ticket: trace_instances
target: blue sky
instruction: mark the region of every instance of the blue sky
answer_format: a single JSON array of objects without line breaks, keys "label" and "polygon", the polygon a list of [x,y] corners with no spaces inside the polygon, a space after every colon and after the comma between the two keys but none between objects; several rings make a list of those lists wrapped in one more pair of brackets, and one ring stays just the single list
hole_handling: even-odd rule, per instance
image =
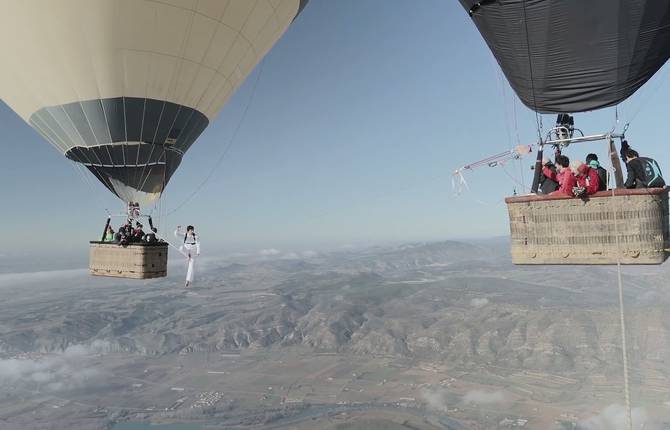
[{"label": "blue sky", "polygon": [[[466,176],[472,192],[456,197],[451,190],[451,172],[461,165],[507,149],[517,144],[536,141],[535,115],[520,104],[507,85],[482,38],[458,2],[439,0],[410,1],[392,0],[313,0],[265,59],[260,76],[258,67],[191,149],[168,186],[163,204],[168,211],[180,205],[216,166],[216,171],[195,197],[161,222],[163,232],[178,224],[196,224],[206,249],[251,250],[266,248],[291,249],[334,248],[342,245],[504,235],[508,233],[506,209],[500,201],[521,183],[520,171],[528,184],[533,156],[504,168],[483,168]],[[0,103],[0,181],[0,199],[4,202],[0,220],[15,252],[86,252],[86,241],[99,235],[108,208],[117,212],[122,206],[102,185],[87,186],[71,163],[47,144],[5,105]],[[668,169],[664,127],[670,90],[667,67],[618,110],[622,123],[635,116],[628,133],[629,141],[640,153],[654,157]],[[576,125],[588,133],[604,132],[614,125],[614,108],[576,116]],[[605,156],[604,143],[591,147],[575,147],[566,154],[580,159],[591,150]],[[222,164],[216,165],[224,147],[229,144],[239,124],[239,130]],[[554,116],[543,116],[545,129],[554,122]]]}]

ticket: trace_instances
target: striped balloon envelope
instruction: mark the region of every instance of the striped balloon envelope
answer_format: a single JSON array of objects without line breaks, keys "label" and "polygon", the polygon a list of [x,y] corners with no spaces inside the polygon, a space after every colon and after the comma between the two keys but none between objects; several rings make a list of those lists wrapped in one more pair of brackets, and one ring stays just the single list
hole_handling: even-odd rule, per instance
[{"label": "striped balloon envelope", "polygon": [[112,192],[123,201],[149,203],[158,199],[187,151],[257,64],[288,28],[308,1],[301,0],[2,0],[3,12],[0,18],[0,98],[67,158],[86,167]]}]

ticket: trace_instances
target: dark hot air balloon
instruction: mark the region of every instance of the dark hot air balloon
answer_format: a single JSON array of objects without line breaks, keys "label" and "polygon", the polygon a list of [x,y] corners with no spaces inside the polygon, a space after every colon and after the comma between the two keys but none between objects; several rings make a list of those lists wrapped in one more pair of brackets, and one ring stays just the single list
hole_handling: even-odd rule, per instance
[{"label": "dark hot air balloon", "polygon": [[578,200],[568,193],[580,193],[576,189],[562,191],[563,195],[548,196],[536,195],[543,166],[543,148],[548,145],[559,151],[575,143],[606,141],[611,163],[609,174],[620,189],[623,179],[614,139],[624,140],[625,131],[617,133],[613,130],[585,137],[575,126],[570,113],[594,110],[619,104],[633,94],[661,68],[670,56],[670,1],[650,0],[460,0],[494,55],[511,86],[524,104],[537,113],[559,113],[556,126],[544,137],[538,120],[539,141],[466,165],[455,171],[455,182],[466,183],[461,173],[483,165],[494,166],[517,158],[537,148],[534,178],[529,194],[507,198],[510,223],[512,260],[518,264],[661,264],[667,257],[666,250],[670,244],[670,230],[668,226],[668,192],[666,188],[603,191]]},{"label": "dark hot air balloon", "polygon": [[629,97],[659,70],[670,56],[670,2],[653,0],[460,0],[493,53],[510,84],[525,105],[540,113],[571,113],[593,110],[617,104]]}]

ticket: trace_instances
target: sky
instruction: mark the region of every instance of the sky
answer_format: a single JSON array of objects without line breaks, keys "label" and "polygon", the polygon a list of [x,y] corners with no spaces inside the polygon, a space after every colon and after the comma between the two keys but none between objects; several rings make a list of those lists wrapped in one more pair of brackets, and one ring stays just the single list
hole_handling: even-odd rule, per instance
[{"label": "sky", "polygon": [[[456,197],[451,187],[452,171],[458,167],[520,144],[535,143],[537,135],[535,113],[522,106],[507,84],[487,46],[459,2],[438,0],[313,0],[191,148],[164,193],[160,230],[170,233],[177,224],[195,224],[203,243],[203,250],[250,251],[272,248],[284,250],[327,249],[354,245],[499,236],[509,234],[504,197],[529,185],[533,155],[500,168],[484,167],[466,175],[470,190]],[[119,212],[124,205],[91,177],[88,184],[69,160],[56,151],[5,105],[0,103],[0,158],[1,202],[0,221],[11,244],[0,255],[86,253],[87,241],[99,237],[108,211]],[[632,147],[668,167],[670,156],[665,153],[667,101],[670,96],[667,65],[634,96],[618,107],[619,124],[613,108],[575,116],[576,126],[588,134],[605,132],[632,119],[627,135]],[[606,155],[604,142],[588,147],[570,147],[565,154],[582,160],[588,151]],[[541,117],[545,132],[556,119],[551,114]]]}]

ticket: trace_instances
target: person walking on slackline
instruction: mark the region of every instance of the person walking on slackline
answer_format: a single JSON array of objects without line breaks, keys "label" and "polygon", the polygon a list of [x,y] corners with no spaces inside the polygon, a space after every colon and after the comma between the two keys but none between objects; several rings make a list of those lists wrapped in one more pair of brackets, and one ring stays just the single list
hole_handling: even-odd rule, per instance
[{"label": "person walking on slackline", "polygon": [[183,240],[183,244],[179,248],[180,252],[184,253],[188,258],[188,264],[185,285],[187,289],[194,279],[194,270],[195,258],[200,255],[200,242],[198,237],[195,232],[194,226],[188,225],[185,234],[181,229],[181,225],[178,225],[174,233],[175,237],[180,240]]}]

